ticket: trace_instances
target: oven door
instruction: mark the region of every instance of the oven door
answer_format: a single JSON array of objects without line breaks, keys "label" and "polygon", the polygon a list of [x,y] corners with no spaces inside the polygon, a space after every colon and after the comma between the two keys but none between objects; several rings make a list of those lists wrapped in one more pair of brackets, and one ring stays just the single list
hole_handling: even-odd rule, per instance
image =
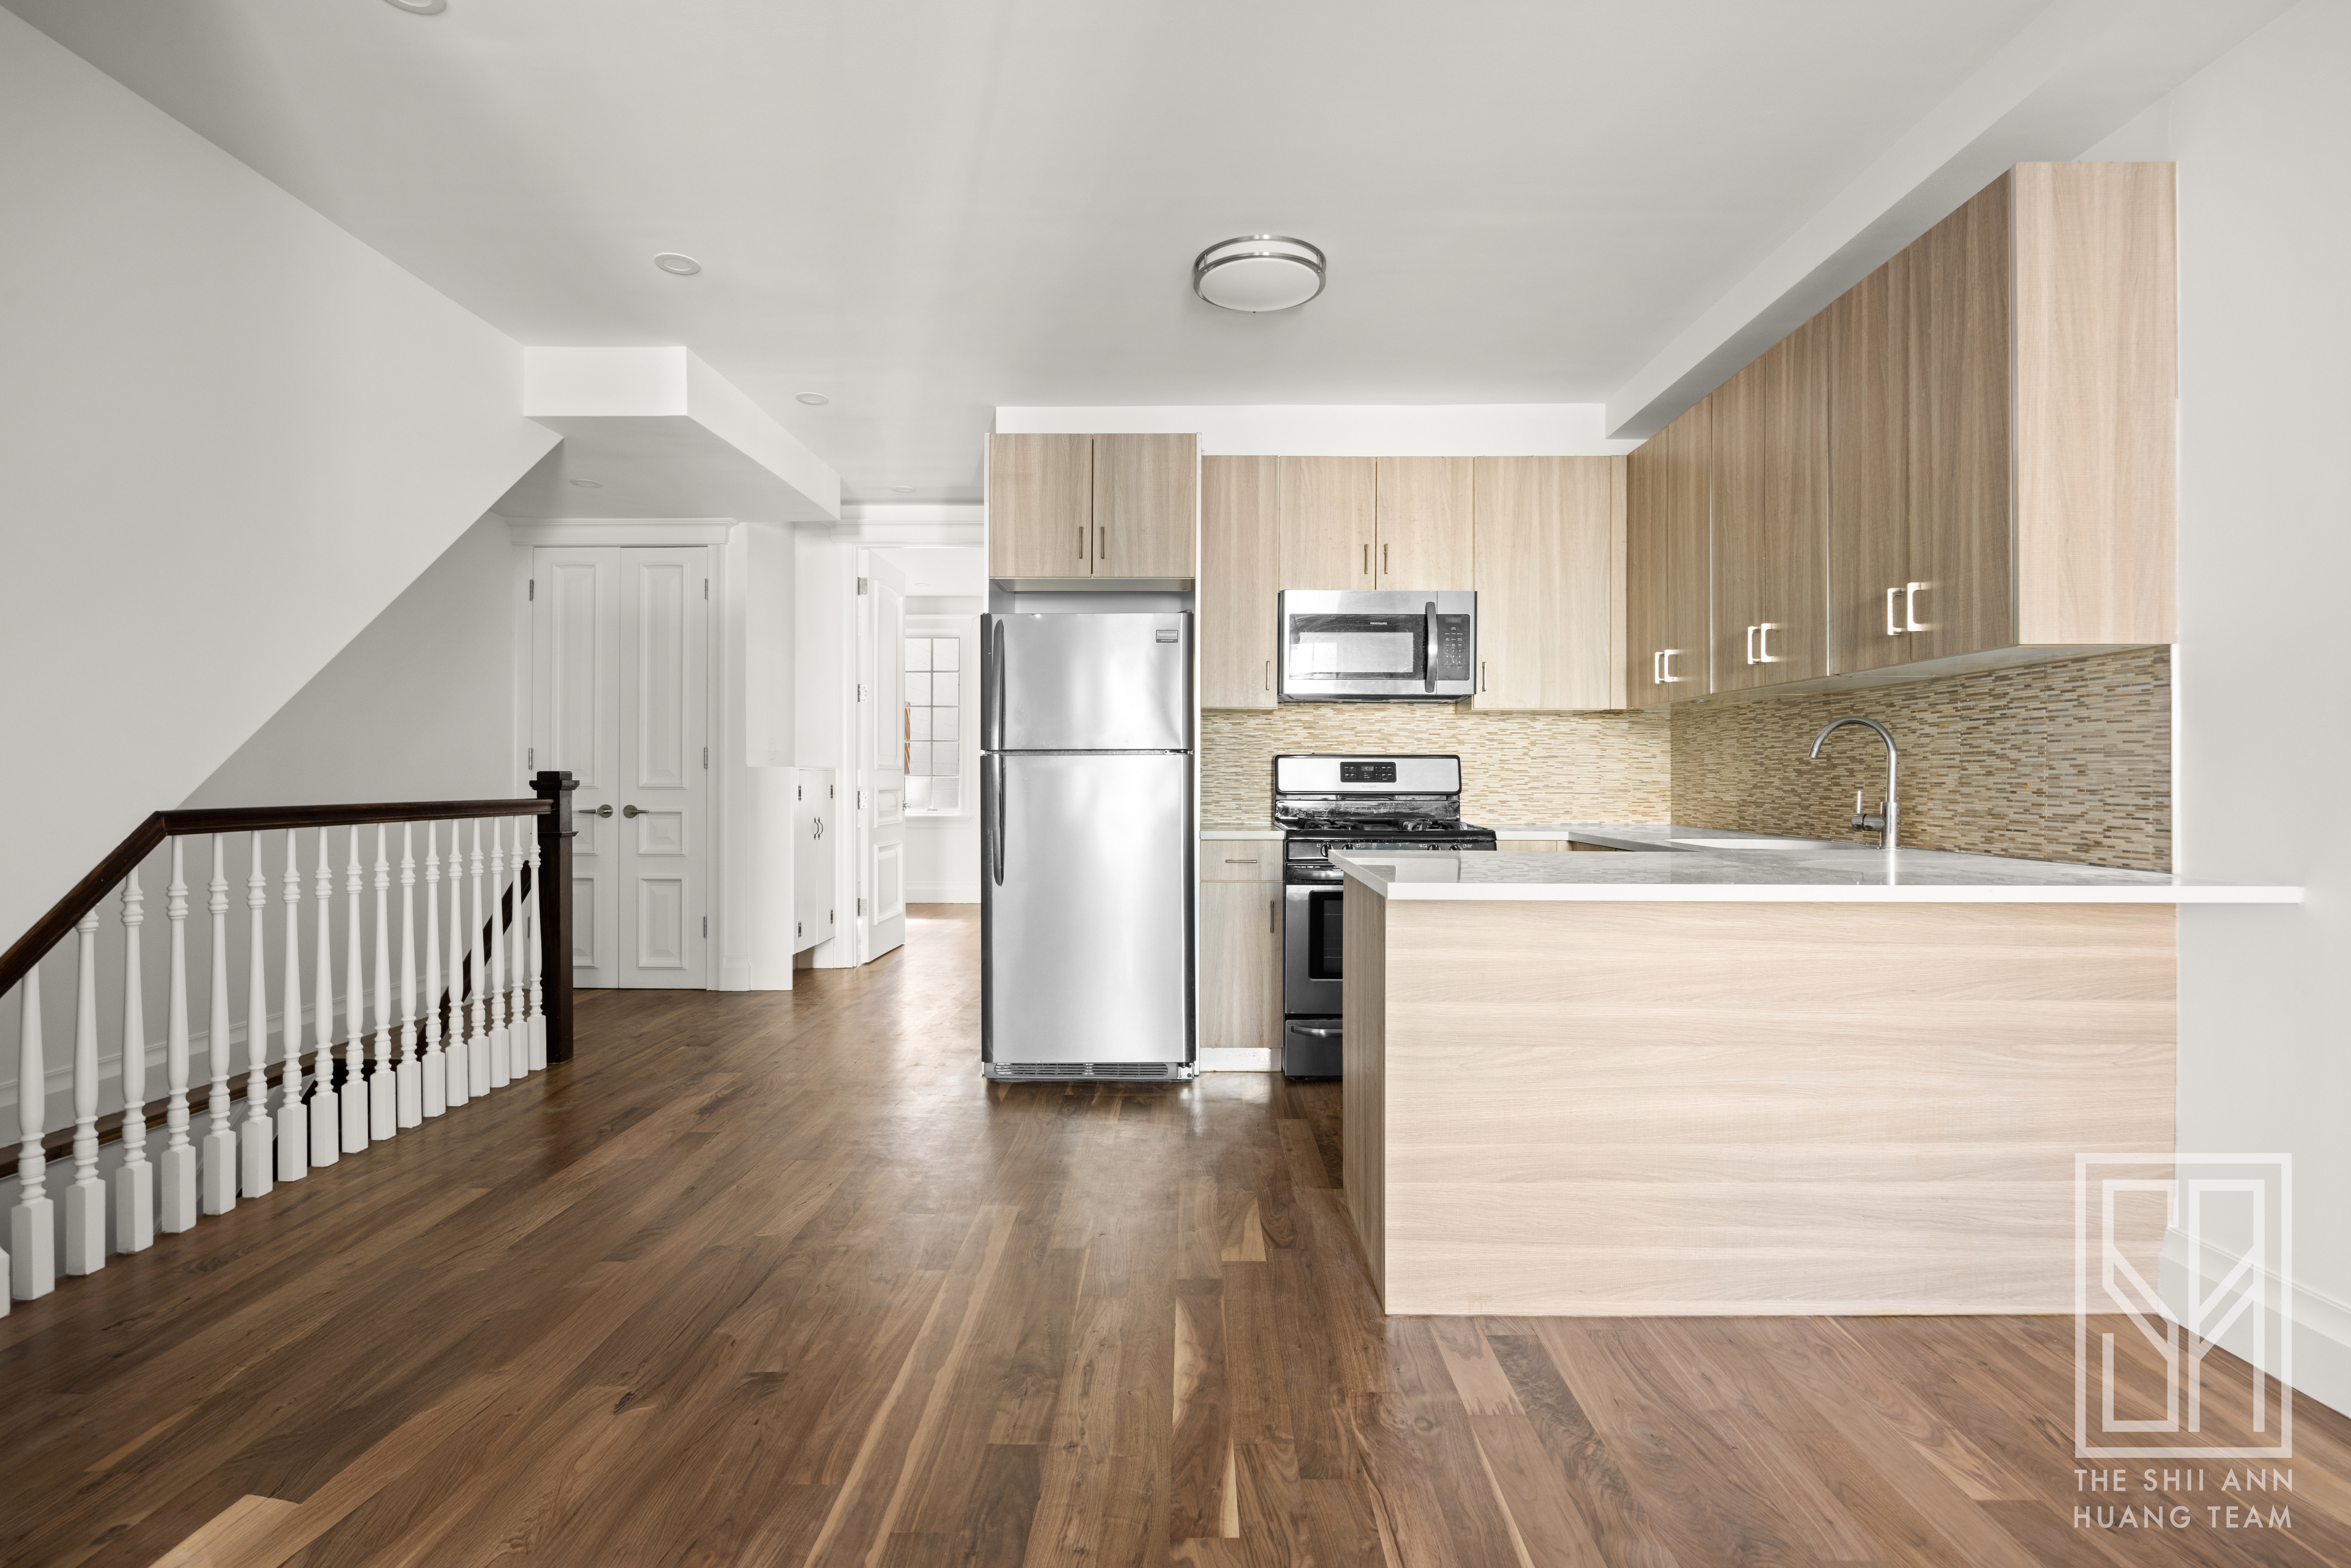
[{"label": "oven door", "polygon": [[1343,883],[1284,886],[1282,1011],[1286,1017],[1338,1018],[1343,1010]]},{"label": "oven door", "polygon": [[1456,701],[1474,693],[1476,595],[1472,592],[1439,592],[1285,591],[1280,596],[1280,701]]}]

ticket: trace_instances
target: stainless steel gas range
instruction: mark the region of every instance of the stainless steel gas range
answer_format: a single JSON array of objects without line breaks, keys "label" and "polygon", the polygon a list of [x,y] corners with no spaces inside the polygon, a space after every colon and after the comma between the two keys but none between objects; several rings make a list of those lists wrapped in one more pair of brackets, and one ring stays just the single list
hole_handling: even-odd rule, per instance
[{"label": "stainless steel gas range", "polygon": [[1497,847],[1493,831],[1464,824],[1459,818],[1461,780],[1458,757],[1292,754],[1274,758],[1274,818],[1284,832],[1283,884],[1282,1067],[1293,1078],[1338,1078],[1342,1072],[1343,1019],[1343,874],[1328,858],[1332,851],[1379,853],[1490,852]]}]

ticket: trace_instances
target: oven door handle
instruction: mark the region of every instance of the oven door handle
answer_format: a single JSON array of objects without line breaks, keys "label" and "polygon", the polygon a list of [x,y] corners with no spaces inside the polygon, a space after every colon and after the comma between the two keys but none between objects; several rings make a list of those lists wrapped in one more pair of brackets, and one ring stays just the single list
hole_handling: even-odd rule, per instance
[{"label": "oven door handle", "polygon": [[1425,691],[1432,694],[1436,691],[1439,646],[1439,624],[1437,603],[1432,601],[1426,603]]}]

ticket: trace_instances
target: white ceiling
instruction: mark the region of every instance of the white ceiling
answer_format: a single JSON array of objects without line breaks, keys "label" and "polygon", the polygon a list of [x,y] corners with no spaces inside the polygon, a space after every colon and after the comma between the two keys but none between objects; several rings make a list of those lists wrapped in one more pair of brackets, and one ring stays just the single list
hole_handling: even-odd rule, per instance
[{"label": "white ceiling", "polygon": [[[976,498],[979,440],[995,404],[1585,402],[1605,398],[2043,9],[2039,0],[1593,3],[1589,0],[901,0],[885,5],[766,0],[451,0],[444,15],[419,17],[376,0],[5,0],[18,13],[526,345],[687,345],[841,473],[848,502]],[[1216,312],[1188,294],[1188,260],[1207,243],[1262,228],[1304,235],[1331,253],[1329,292],[1304,310],[1259,318]],[[701,258],[699,277],[665,277],[648,259],[667,249]]]}]

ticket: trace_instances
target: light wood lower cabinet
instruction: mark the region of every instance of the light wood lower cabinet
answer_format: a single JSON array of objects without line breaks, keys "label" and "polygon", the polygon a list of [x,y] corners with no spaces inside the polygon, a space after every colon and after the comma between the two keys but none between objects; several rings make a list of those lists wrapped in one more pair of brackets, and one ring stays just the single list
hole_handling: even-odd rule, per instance
[{"label": "light wood lower cabinet", "polygon": [[1280,586],[1279,510],[1281,458],[1267,456],[1211,456],[1202,459],[1201,553],[1198,600],[1202,707],[1212,709],[1267,709],[1276,706],[1273,669],[1278,649],[1278,596]]},{"label": "light wood lower cabinet", "polygon": [[1280,1042],[1280,842],[1277,841],[1203,841],[1200,845],[1198,1004],[1198,1046],[1203,1050],[1277,1050]]},{"label": "light wood lower cabinet", "polygon": [[1607,457],[1482,457],[1473,460],[1474,582],[1478,599],[1479,686],[1470,705],[1479,711],[1554,711],[1611,709],[1625,707],[1623,593],[1624,459]]}]

